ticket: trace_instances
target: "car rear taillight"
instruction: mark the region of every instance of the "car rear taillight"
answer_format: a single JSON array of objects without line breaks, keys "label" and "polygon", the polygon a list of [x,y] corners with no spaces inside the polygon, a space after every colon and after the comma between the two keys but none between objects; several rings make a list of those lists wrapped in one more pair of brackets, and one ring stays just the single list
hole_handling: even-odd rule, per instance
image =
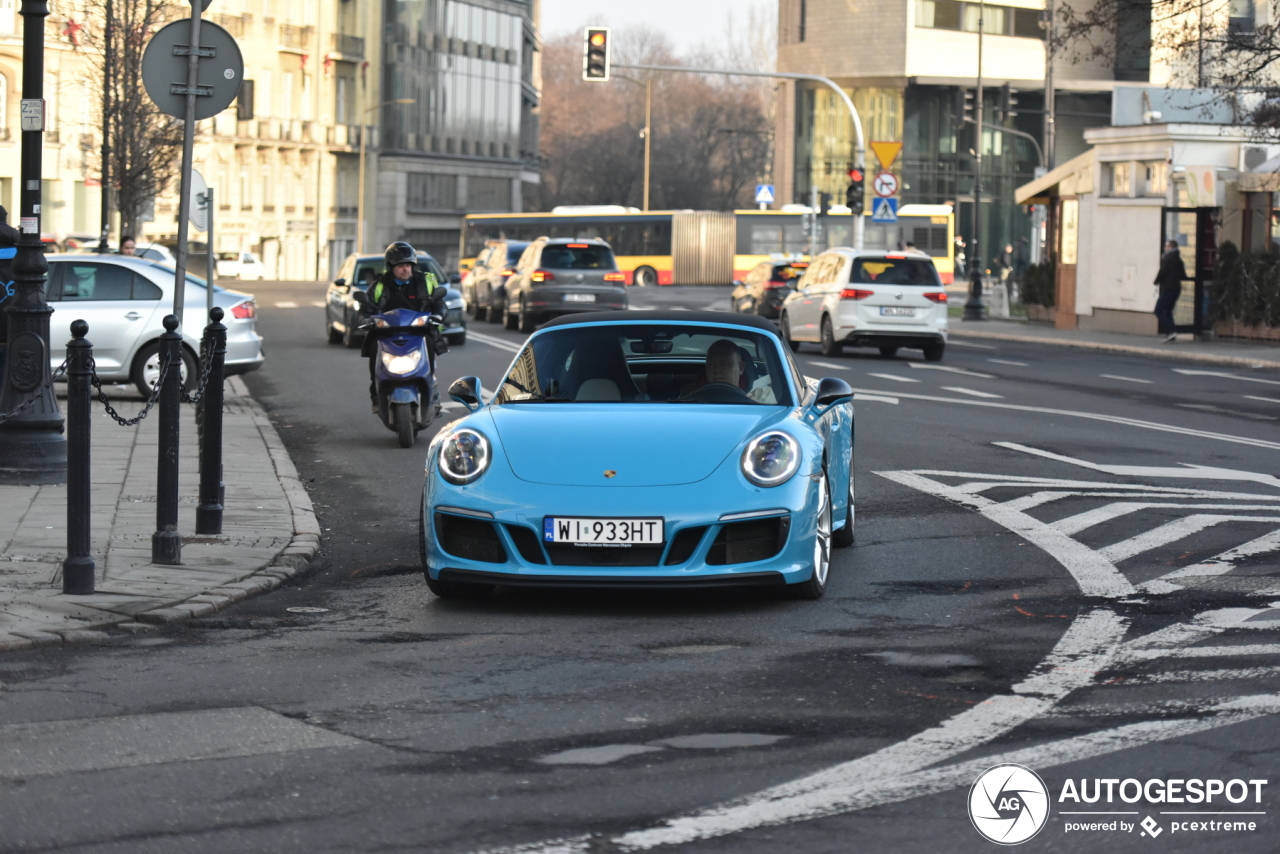
[{"label": "car rear taillight", "polygon": [[928,292],[923,294],[924,297],[936,303],[947,303],[947,294],[944,292]]},{"label": "car rear taillight", "polygon": [[613,272],[604,274],[603,279],[607,282],[625,282],[625,274],[621,272]]},{"label": "car rear taillight", "polygon": [[874,291],[862,289],[843,289],[841,292],[841,300],[861,300],[874,295]]},{"label": "car rear taillight", "polygon": [[544,270],[535,270],[531,275],[531,280],[534,282],[543,282],[554,281],[555,277],[551,272]]},{"label": "car rear taillight", "polygon": [[230,312],[233,317],[240,320],[249,319],[256,317],[256,303],[252,300],[248,300],[230,308]]},{"label": "car rear taillight", "polygon": [[787,286],[787,282],[783,280],[771,280],[765,283],[764,287],[768,289],[775,288],[783,288]]},{"label": "car rear taillight", "polygon": [[514,274],[514,270],[510,269],[507,269],[502,271],[500,275],[505,278],[505,277],[509,277]]}]

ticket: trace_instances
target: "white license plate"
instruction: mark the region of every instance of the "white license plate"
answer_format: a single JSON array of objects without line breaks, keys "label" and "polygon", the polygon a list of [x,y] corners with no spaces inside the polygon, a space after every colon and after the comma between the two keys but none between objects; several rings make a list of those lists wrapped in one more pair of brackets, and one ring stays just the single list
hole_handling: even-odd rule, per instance
[{"label": "white license plate", "polygon": [[592,293],[566,293],[564,296],[564,301],[569,302],[575,302],[594,303],[596,300],[596,295]]},{"label": "white license plate", "polygon": [[915,317],[915,309],[907,307],[881,307],[880,312],[882,316],[892,316]]},{"label": "white license plate", "polygon": [[585,545],[603,545],[620,546],[660,544],[664,542],[664,527],[662,518],[634,518],[544,517],[544,541],[548,543],[563,543]]}]

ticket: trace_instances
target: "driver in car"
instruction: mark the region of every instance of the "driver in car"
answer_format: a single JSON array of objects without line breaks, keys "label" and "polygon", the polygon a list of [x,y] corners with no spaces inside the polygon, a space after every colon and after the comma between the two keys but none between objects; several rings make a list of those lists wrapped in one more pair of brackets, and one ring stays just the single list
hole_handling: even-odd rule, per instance
[{"label": "driver in car", "polygon": [[[717,383],[731,386],[736,389],[742,389],[742,381],[746,368],[740,348],[730,339],[719,339],[710,345],[707,351],[703,375],[705,379],[702,383],[696,382],[682,390],[682,397],[692,396],[701,388],[708,384]],[[775,403],[776,399],[766,376],[760,380],[750,389],[743,393],[756,403]]]}]

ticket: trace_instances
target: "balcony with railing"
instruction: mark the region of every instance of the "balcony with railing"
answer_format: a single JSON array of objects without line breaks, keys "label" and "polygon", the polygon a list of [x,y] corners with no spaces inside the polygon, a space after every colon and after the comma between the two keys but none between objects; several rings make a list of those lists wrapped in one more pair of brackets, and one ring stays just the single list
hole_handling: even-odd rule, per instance
[{"label": "balcony with railing", "polygon": [[214,13],[208,16],[210,20],[226,29],[233,37],[240,38],[244,37],[252,20],[252,15],[248,14],[234,15]]},{"label": "balcony with railing", "polygon": [[292,50],[304,50],[309,47],[316,31],[313,26],[299,26],[285,23],[280,25],[278,29],[279,41],[281,47]]},{"label": "balcony with railing", "polygon": [[333,33],[332,38],[332,50],[354,60],[364,58],[364,38],[340,33]]}]

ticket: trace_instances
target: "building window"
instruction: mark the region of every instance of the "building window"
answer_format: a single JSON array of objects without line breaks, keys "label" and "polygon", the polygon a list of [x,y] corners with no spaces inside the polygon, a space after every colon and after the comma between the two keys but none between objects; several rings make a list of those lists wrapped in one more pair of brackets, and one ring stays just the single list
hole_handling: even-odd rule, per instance
[{"label": "building window", "polygon": [[411,213],[458,209],[457,198],[457,176],[422,173],[408,173],[407,178],[406,210]]},{"label": "building window", "polygon": [[[8,128],[8,81],[6,75],[0,74],[0,131]],[[0,139],[4,135],[0,132]]]},{"label": "building window", "polygon": [[1254,0],[1229,0],[1228,6],[1229,10],[1228,33],[1232,35],[1253,34],[1256,26],[1256,14]]},{"label": "building window", "polygon": [[477,177],[470,177],[468,183],[468,200],[467,209],[473,211],[510,211],[512,202],[512,194],[511,179],[505,178]]},{"label": "building window", "polygon": [[797,42],[803,42],[806,40],[807,18],[807,0],[799,0],[799,14],[797,36]]},{"label": "building window", "polygon": [[1153,161],[1145,164],[1145,195],[1162,197],[1166,196],[1168,188],[1169,164],[1165,161]]},{"label": "building window", "polygon": [[1109,165],[1110,175],[1110,191],[1109,195],[1117,197],[1127,197],[1131,195],[1132,185],[1132,163],[1114,163]]},{"label": "building window", "polygon": [[1017,8],[986,4],[985,11],[979,3],[954,0],[916,0],[915,26],[919,27],[954,31],[977,32],[979,16],[982,17],[984,34],[1044,39],[1044,32],[1040,27],[1040,10]]},{"label": "building window", "polygon": [[1004,7],[966,3],[963,10],[962,23],[963,30],[977,33],[981,19],[982,30],[985,34],[1004,35],[1007,31],[1007,14],[1009,10]]}]

